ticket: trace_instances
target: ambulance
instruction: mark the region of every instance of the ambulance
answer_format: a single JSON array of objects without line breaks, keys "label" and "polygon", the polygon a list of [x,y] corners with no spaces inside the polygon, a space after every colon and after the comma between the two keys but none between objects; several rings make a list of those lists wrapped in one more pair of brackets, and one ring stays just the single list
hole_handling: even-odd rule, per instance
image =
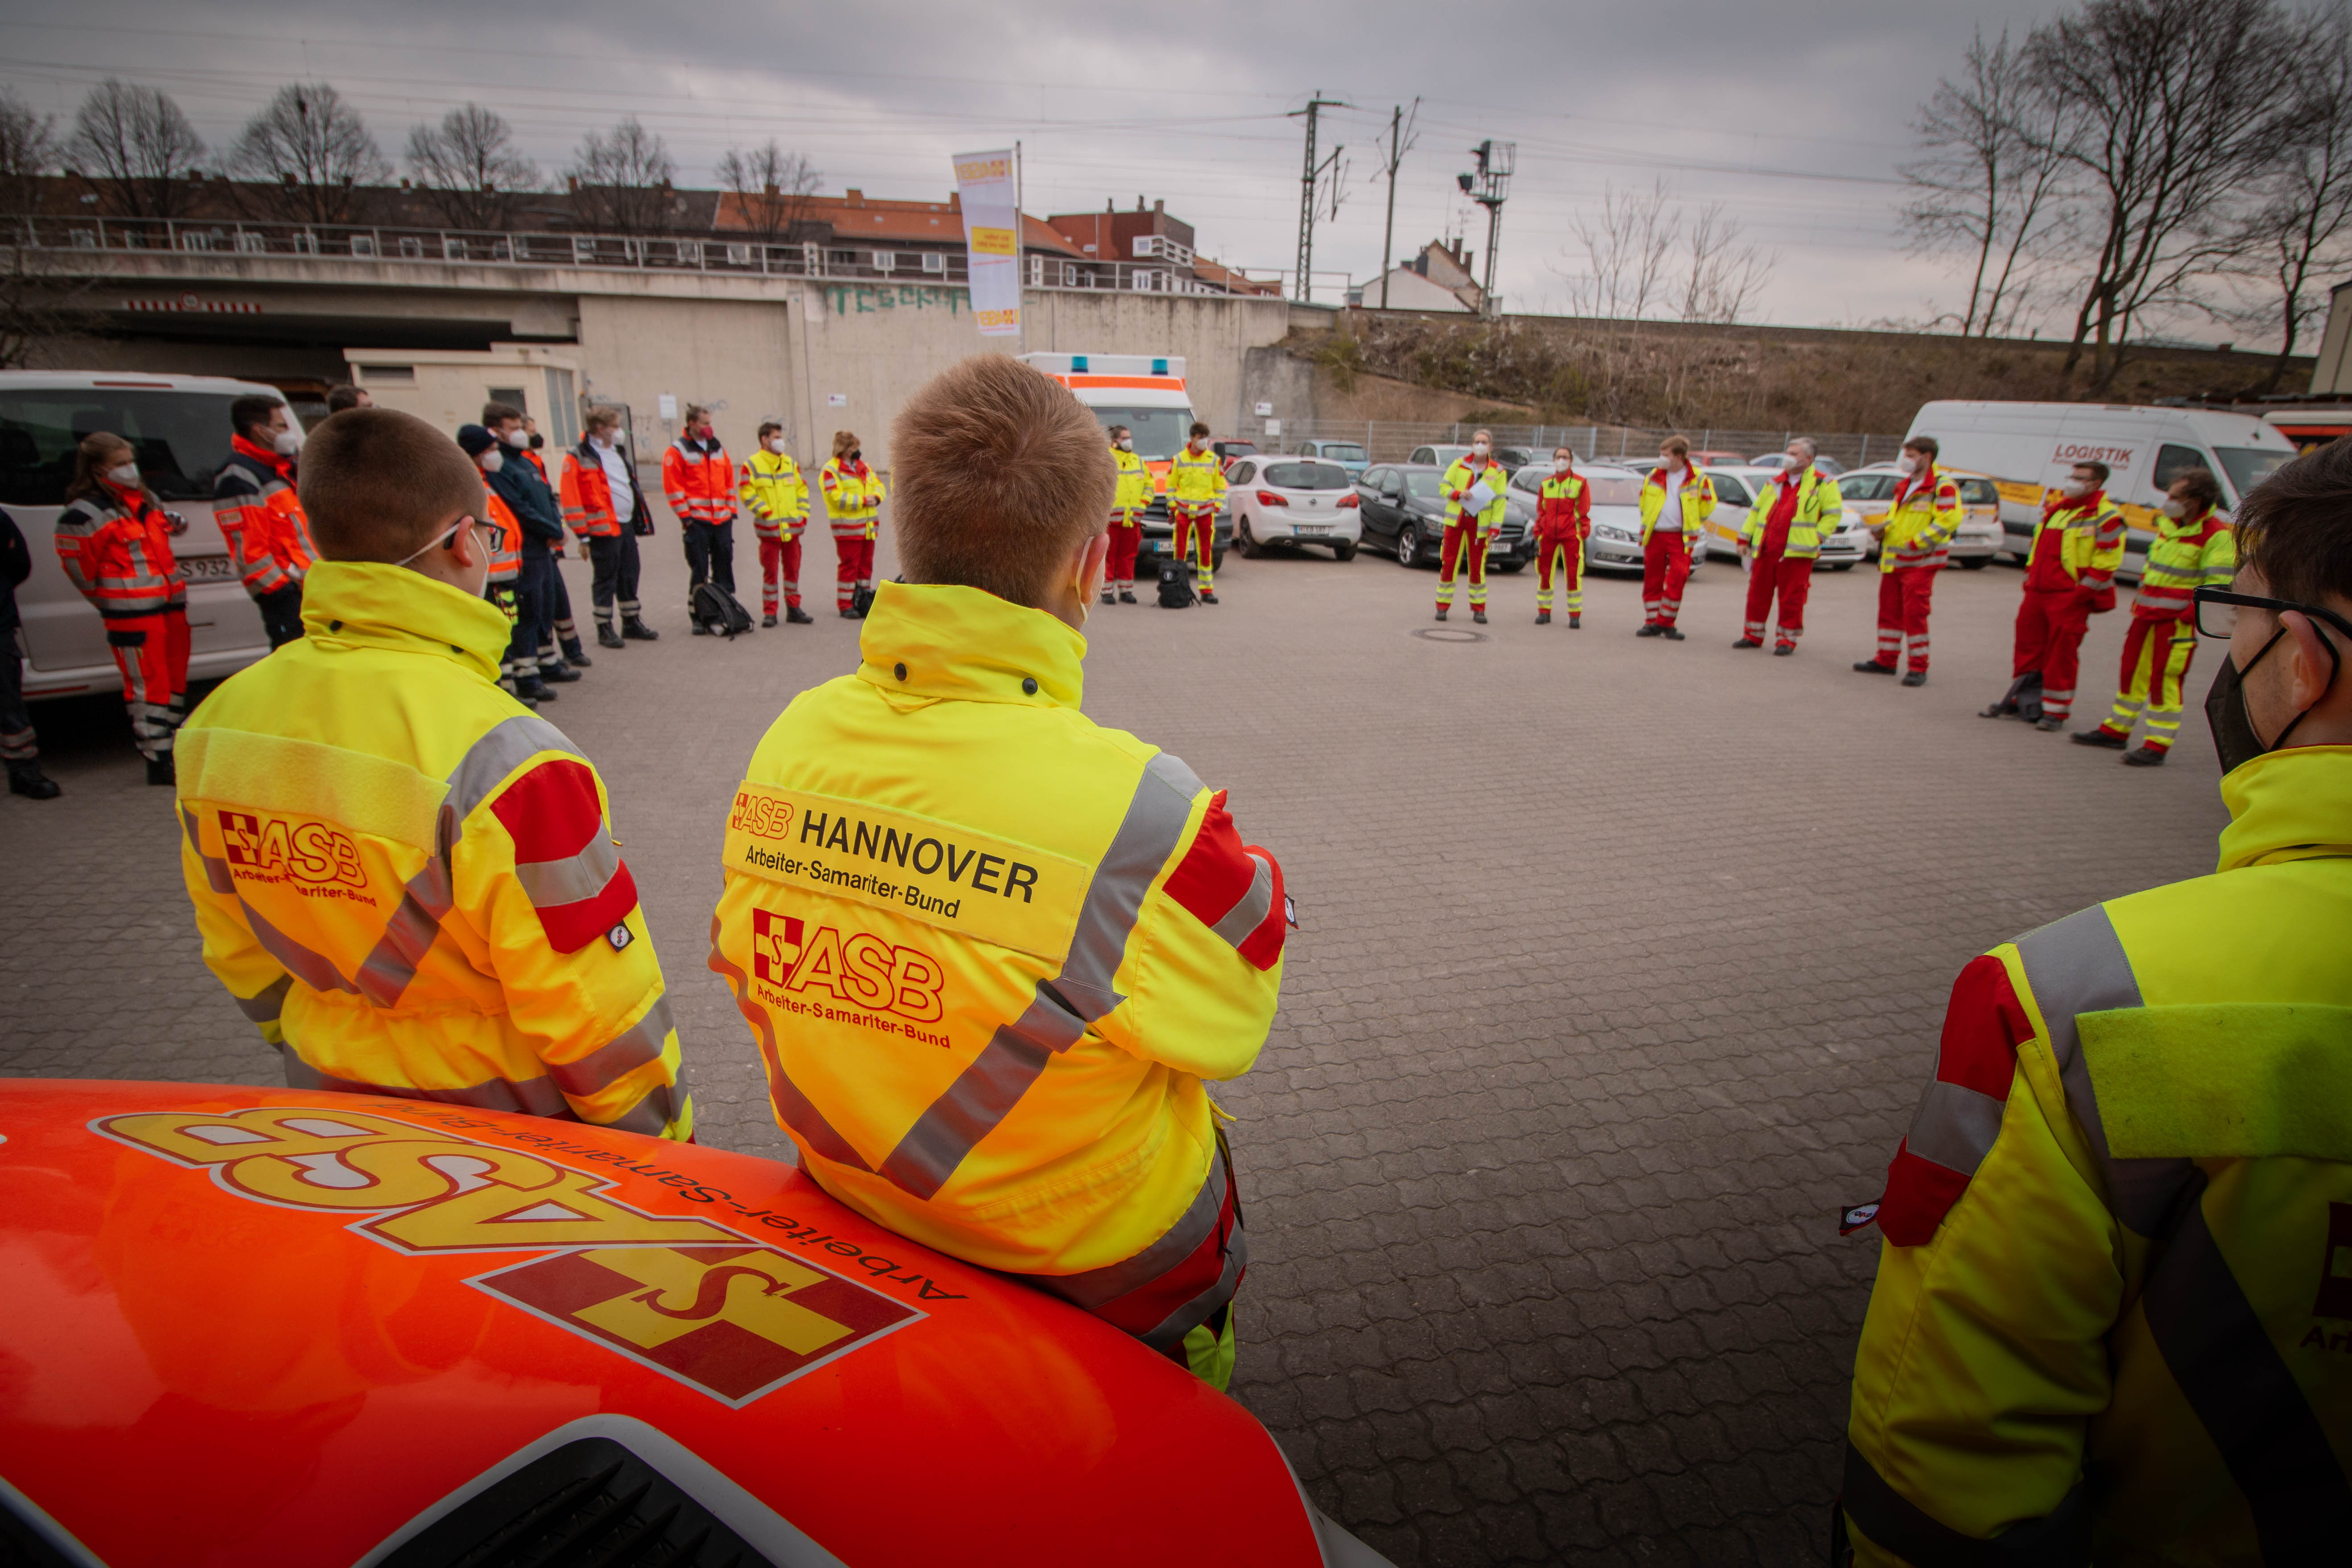
[{"label": "ambulance", "polygon": [[2077,462],[2096,461],[2111,469],[2106,488],[2127,522],[2126,557],[2118,575],[2137,582],[2152,533],[2150,521],[2174,478],[2187,468],[2204,467],[2218,476],[2224,492],[2224,510],[2234,510],[2252,487],[2297,454],[2295,445],[2271,424],[2244,414],[2186,407],[2050,403],[1941,401],[1922,405],[1907,433],[1933,437],[1940,445],[1940,463],[1993,477],[2001,498],[2002,554],[2023,562],[2042,507]]},{"label": "ambulance", "polygon": [[[1185,381],[1186,360],[1181,356],[1045,353],[1024,353],[1020,359],[1066,385],[1105,428],[1123,424],[1132,435],[1136,455],[1142,458],[1152,478],[1153,500],[1144,517],[1139,558],[1167,558],[1173,536],[1165,497],[1171,463],[1189,440],[1190,426],[1197,420]],[[1221,567],[1233,536],[1234,521],[1229,509],[1217,517],[1213,562]]]}]

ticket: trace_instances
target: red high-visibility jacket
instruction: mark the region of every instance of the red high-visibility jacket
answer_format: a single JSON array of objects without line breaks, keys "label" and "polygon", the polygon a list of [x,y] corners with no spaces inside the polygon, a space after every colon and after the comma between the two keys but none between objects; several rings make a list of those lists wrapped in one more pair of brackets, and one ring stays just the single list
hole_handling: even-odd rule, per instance
[{"label": "red high-visibility jacket", "polygon": [[1557,474],[1543,480],[1539,491],[1537,519],[1538,536],[1547,540],[1581,540],[1591,533],[1591,485],[1572,470],[1565,475]]},{"label": "red high-visibility jacket", "polygon": [[715,436],[702,442],[681,437],[665,452],[663,466],[664,488],[668,503],[681,522],[723,523],[731,520],[736,512],[736,486],[732,463]]},{"label": "red high-visibility jacket", "polygon": [[232,455],[216,476],[213,503],[215,518],[248,593],[257,597],[300,581],[317,556],[307,530],[307,519],[295,490],[292,461],[238,436],[232,438]]},{"label": "red high-visibility jacket", "polygon": [[143,490],[126,491],[108,482],[100,495],[75,500],[64,509],[54,530],[54,543],[68,578],[107,619],[124,619],[161,613],[171,603],[180,574],[169,544],[169,523]]}]

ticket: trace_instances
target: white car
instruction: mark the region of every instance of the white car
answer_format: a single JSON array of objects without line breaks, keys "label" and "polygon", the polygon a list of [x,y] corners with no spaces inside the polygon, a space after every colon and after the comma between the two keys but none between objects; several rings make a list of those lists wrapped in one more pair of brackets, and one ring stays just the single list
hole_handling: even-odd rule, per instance
[{"label": "white car", "polygon": [[[1642,568],[1640,496],[1643,475],[1622,468],[1596,466],[1580,468],[1577,471],[1590,487],[1592,529],[1585,546],[1585,563],[1591,569]],[[1531,509],[1539,498],[1541,484],[1555,472],[1549,460],[1522,466],[1513,476],[1509,488],[1525,495]]]},{"label": "white car", "polygon": [[[1707,553],[1710,558],[1738,559],[1739,540],[1758,494],[1778,476],[1779,468],[1748,466],[1738,468],[1709,468],[1705,470],[1715,485],[1718,503],[1707,524]],[[1868,557],[1869,535],[1855,507],[1844,506],[1838,529],[1822,541],[1818,559],[1820,566],[1833,571],[1846,571]],[[1842,493],[1844,479],[1839,478]]]},{"label": "white car", "polygon": [[1353,559],[1362,538],[1361,501],[1352,475],[1337,461],[1294,456],[1255,456],[1240,458],[1227,468],[1228,501],[1234,521],[1234,545],[1246,559],[1263,556],[1268,545],[1328,547],[1339,562]]},{"label": "white car", "polygon": [[[1971,569],[1984,568],[2005,545],[2001,519],[2001,496],[1990,477],[1948,468],[1957,480],[1965,514],[1951,541],[1949,556],[1954,564]],[[1871,465],[1840,479],[1841,490],[1850,508],[1867,520],[1877,520],[1887,511],[1902,475],[1893,463]],[[1877,541],[1870,541],[1870,553],[1877,553]]]}]

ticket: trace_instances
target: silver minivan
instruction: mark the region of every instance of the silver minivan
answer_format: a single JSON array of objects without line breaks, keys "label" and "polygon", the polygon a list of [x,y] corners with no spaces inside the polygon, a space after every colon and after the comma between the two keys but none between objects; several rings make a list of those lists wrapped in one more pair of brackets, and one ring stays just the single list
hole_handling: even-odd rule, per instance
[{"label": "silver minivan", "polygon": [[265,657],[270,649],[257,610],[243,586],[211,511],[214,479],[231,451],[230,403],[241,396],[284,397],[272,386],[226,378],[132,373],[0,371],[0,503],[24,532],[33,558],[32,575],[17,590],[27,699],[117,690],[121,679],[108,648],[102,620],[65,575],[52,539],[81,438],[94,431],[108,430],[132,443],[145,481],[164,508],[185,518],[189,529],[170,542],[188,582],[192,681],[221,679]]}]

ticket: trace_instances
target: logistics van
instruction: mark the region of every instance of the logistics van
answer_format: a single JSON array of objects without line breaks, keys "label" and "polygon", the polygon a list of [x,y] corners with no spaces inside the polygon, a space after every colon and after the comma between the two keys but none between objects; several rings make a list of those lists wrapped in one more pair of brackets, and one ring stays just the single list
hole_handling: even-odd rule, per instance
[{"label": "logistics van", "polygon": [[284,397],[273,386],[224,378],[134,373],[0,372],[0,502],[25,534],[32,558],[32,574],[16,591],[25,655],[25,693],[27,699],[117,691],[121,687],[100,616],[70,583],[55,552],[54,531],[83,437],[104,429],[131,443],[143,478],[163,509],[185,519],[189,528],[170,542],[187,581],[191,682],[223,679],[268,655],[270,647],[257,607],[245,589],[211,511],[214,479],[231,452],[230,404],[240,396]]},{"label": "logistics van", "polygon": [[[1130,430],[1136,453],[1152,476],[1153,499],[1143,520],[1139,559],[1163,557],[1172,547],[1172,528],[1165,495],[1171,461],[1185,446],[1196,416],[1186,387],[1184,357],[1037,352],[1020,355],[1021,360],[1066,385],[1105,428],[1124,425]],[[1233,519],[1229,508],[1216,519],[1213,563],[1221,565],[1233,536]]]},{"label": "logistics van", "polygon": [[1925,404],[1912,421],[1908,435],[1929,435],[1940,444],[1939,462],[1994,477],[2000,497],[2004,554],[2022,563],[2043,506],[2077,462],[2100,461],[2111,469],[2106,489],[2127,522],[2126,557],[2118,575],[2137,582],[2151,541],[2150,521],[2173,479],[2186,468],[2207,467],[2222,483],[2225,510],[2234,510],[2252,487],[2297,454],[2294,445],[2275,427],[2248,415],[2183,407],[2047,403],[1946,401]]}]

